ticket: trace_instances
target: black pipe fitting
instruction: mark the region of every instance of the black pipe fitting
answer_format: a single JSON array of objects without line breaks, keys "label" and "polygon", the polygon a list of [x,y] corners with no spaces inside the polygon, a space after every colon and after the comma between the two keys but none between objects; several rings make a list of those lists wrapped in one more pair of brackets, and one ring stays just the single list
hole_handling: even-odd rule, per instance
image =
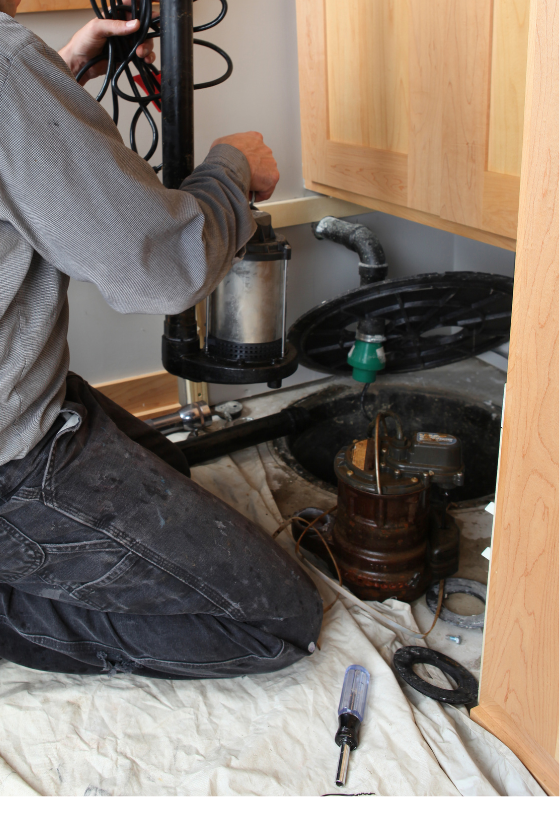
[{"label": "black pipe fitting", "polygon": [[162,337],[162,361],[165,369],[181,377],[181,367],[183,356],[200,352],[200,342],[197,325],[195,307],[191,307],[183,312],[175,315],[166,315],[164,322],[164,333]]},{"label": "black pipe fitting", "polygon": [[297,432],[302,431],[310,425],[311,420],[309,412],[305,409],[297,407],[285,408],[278,413],[255,420],[251,420],[216,432],[210,432],[193,437],[189,436],[188,440],[175,444],[182,450],[191,466],[252,446]]},{"label": "black pipe fitting", "polygon": [[383,248],[376,234],[364,225],[351,223],[334,217],[328,216],[311,225],[316,239],[328,239],[356,252],[359,256],[360,262],[359,266],[360,284],[362,286],[385,279],[388,271],[388,266]]}]

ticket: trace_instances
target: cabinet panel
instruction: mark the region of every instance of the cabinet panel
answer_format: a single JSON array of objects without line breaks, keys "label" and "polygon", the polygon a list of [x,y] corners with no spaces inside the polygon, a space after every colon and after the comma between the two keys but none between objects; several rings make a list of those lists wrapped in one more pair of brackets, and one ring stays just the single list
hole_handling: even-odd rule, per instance
[{"label": "cabinet panel", "polygon": [[408,154],[408,204],[412,208],[439,216],[441,204],[441,172],[443,96],[433,94],[442,87],[444,59],[445,22],[448,16],[447,6],[450,0],[418,0],[410,4],[409,45],[410,106],[409,115],[410,144]]},{"label": "cabinet panel", "polygon": [[326,145],[328,137],[327,82],[327,66],[325,28],[324,0],[297,0],[296,8],[298,37],[298,63],[299,69],[302,148],[302,157],[304,176],[318,183],[324,183],[322,176],[326,153]]},{"label": "cabinet panel", "polygon": [[510,237],[512,231],[516,231],[517,225],[520,187],[520,181],[519,177],[487,171],[484,174],[483,213],[481,227],[486,231]]},{"label": "cabinet panel", "polygon": [[325,0],[328,90],[329,139],[343,143],[405,153],[408,148],[408,0],[344,0]]},{"label": "cabinet panel", "polygon": [[492,4],[485,0],[454,0],[446,15],[445,47],[443,67],[443,103],[441,197],[440,215],[445,219],[477,228],[482,227],[484,178],[486,155],[489,84]]},{"label": "cabinet panel", "polygon": [[[344,143],[329,139],[329,108],[328,75],[329,56],[327,51],[326,24],[327,0],[298,0],[297,6],[298,20],[298,47],[300,82],[300,100],[302,115],[302,144],[304,176],[322,187],[317,190],[329,194],[329,188],[347,190],[398,205],[407,205],[407,155],[394,151],[374,148],[355,143]],[[360,102],[360,94],[354,91],[352,96],[353,108]],[[388,0],[377,0],[380,4]]]},{"label": "cabinet panel", "polygon": [[527,54],[529,12],[530,0],[494,0],[490,120],[489,126],[488,171],[520,176],[523,130],[526,72],[526,64],[518,58]]},{"label": "cabinet panel", "polygon": [[514,239],[516,235],[526,58],[528,0],[344,0],[297,0],[304,177],[308,187],[327,194],[352,193],[358,203],[382,201],[402,215],[402,207],[426,216],[426,223],[447,229],[454,224],[469,236],[488,241],[488,234]]},{"label": "cabinet panel", "polygon": [[396,152],[371,149],[328,141],[326,145],[326,155],[322,175],[325,184],[372,197],[399,205],[407,205],[407,173],[408,169],[407,156]]}]

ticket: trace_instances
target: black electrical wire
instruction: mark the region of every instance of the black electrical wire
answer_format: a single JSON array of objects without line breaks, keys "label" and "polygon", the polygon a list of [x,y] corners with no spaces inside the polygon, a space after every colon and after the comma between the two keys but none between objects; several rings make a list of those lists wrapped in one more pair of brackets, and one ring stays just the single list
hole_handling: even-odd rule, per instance
[{"label": "black electrical wire", "polygon": [[371,383],[366,383],[363,388],[361,392],[360,402],[361,410],[364,416],[367,420],[371,422],[374,418],[372,414],[367,411],[365,403],[369,388]]},{"label": "black electrical wire", "polygon": [[[161,111],[161,93],[160,72],[154,64],[148,64],[137,56],[136,50],[144,41],[161,37],[160,16],[152,17],[152,0],[131,0],[130,5],[124,5],[121,0],[98,0],[89,0],[96,17],[117,20],[140,19],[140,28],[130,35],[108,37],[104,51],[86,63],[76,76],[78,82],[90,68],[101,61],[107,61],[107,67],[101,88],[96,98],[99,103],[111,87],[113,121],[117,126],[119,119],[119,99],[139,105],[130,124],[129,140],[131,149],[137,153],[136,132],[138,123],[141,117],[145,118],[151,130],[152,141],[144,160],[149,161],[155,152],[159,142],[159,133],[157,125],[148,107],[152,103]],[[226,62],[226,71],[218,78],[194,85],[195,90],[216,86],[227,80],[233,72],[233,63],[230,57],[223,49],[207,41],[194,38],[193,43],[217,52]],[[222,0],[219,14],[210,22],[193,28],[194,32],[206,31],[219,24],[228,12],[228,0]],[[124,74],[130,86],[131,93],[124,92],[118,83]],[[163,168],[161,164],[153,168],[156,172]],[[131,67],[137,71],[135,80]],[[138,85],[136,80],[139,76],[142,84]]]}]

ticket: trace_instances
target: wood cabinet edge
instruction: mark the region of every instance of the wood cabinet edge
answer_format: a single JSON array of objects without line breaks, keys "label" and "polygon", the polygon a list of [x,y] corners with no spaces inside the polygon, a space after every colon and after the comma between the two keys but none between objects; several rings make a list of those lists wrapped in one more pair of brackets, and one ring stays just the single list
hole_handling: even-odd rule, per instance
[{"label": "wood cabinet edge", "polygon": [[416,222],[434,228],[499,247],[511,251],[516,251],[516,239],[445,220],[437,216],[421,211],[371,198],[306,180],[305,184],[306,188],[334,198],[340,198],[349,202],[353,202],[370,210],[374,210]]},{"label": "wood cabinet edge", "polygon": [[548,795],[559,796],[559,765],[526,731],[519,727],[507,713],[497,703],[483,701],[471,710],[470,716],[473,721],[481,726],[501,741],[516,755],[546,792]]}]

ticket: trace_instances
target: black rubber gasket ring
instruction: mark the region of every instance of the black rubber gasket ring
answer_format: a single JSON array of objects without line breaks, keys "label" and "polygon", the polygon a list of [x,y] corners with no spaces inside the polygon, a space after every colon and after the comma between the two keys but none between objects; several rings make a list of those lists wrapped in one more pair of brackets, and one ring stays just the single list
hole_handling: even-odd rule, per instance
[{"label": "black rubber gasket ring", "polygon": [[[417,646],[405,646],[397,650],[393,658],[393,664],[399,676],[408,684],[420,693],[440,702],[452,705],[461,705],[472,706],[477,702],[478,694],[478,681],[468,670],[451,658],[439,652],[429,648]],[[455,680],[458,685],[457,689],[436,687],[416,674],[412,667],[417,664],[426,664],[434,666]]]},{"label": "black rubber gasket ring", "polygon": [[[486,604],[487,594],[487,586],[477,581],[452,577],[445,580],[444,596],[456,593],[471,594]],[[469,616],[461,615],[450,610],[443,606],[439,615],[440,619],[466,629],[475,629],[484,627],[485,612]],[[428,607],[434,615],[436,615],[439,591],[439,581],[430,586],[426,593],[426,602]]]}]

